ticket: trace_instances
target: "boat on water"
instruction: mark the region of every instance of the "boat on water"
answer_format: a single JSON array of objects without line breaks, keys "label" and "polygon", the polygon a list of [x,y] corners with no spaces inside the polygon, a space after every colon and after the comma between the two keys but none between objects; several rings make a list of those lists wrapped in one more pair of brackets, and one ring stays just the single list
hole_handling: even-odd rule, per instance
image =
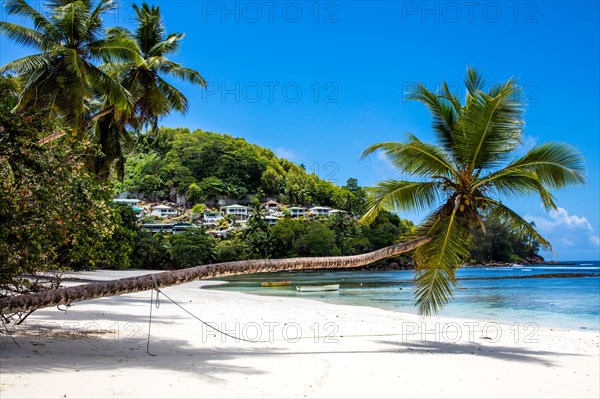
[{"label": "boat on water", "polygon": [[291,286],[291,281],[277,281],[273,282],[263,282],[261,283],[261,287],[276,287],[287,286]]},{"label": "boat on water", "polygon": [[335,291],[339,290],[340,285],[338,284],[330,284],[332,285],[312,286],[298,286],[297,285],[296,290],[302,292],[312,292],[331,291]]}]

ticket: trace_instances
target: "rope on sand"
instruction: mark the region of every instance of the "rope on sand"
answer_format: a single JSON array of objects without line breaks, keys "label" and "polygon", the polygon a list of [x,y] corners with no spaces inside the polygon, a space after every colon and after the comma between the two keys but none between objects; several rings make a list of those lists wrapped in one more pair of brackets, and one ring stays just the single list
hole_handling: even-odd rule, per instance
[{"label": "rope on sand", "polygon": [[[194,314],[182,306],[170,297],[159,288],[156,282],[155,276],[152,275],[153,282],[155,287],[152,291],[151,296],[148,334],[146,352],[151,356],[157,356],[150,353],[149,349],[150,341],[150,337],[152,318],[152,308],[154,303],[157,309],[160,307],[159,294],[163,295],[171,302],[177,306],[189,315],[207,327],[208,327],[225,336],[241,341],[252,343],[266,343],[270,341],[255,341],[242,338],[228,333],[218,329],[208,323],[204,321]],[[153,294],[155,290],[157,293],[155,304]]]},{"label": "rope on sand", "polygon": [[[148,334],[146,351],[151,356],[157,356],[149,352],[150,340],[150,331],[152,319],[152,310],[153,304],[156,308],[160,308],[159,294],[161,294],[170,301],[186,313],[207,327],[223,335],[234,339],[238,341],[242,341],[250,343],[270,343],[278,341],[283,341],[286,339],[262,340],[250,340],[227,333],[206,322],[171,298],[158,287],[153,275],[153,280],[155,287],[152,291],[151,297]],[[383,333],[379,334],[351,334],[331,336],[332,335],[322,336],[298,337],[294,340],[328,338],[326,339],[339,338],[366,337],[377,337],[402,336],[402,333]],[[155,302],[153,294],[155,290],[157,293],[156,301]]]}]

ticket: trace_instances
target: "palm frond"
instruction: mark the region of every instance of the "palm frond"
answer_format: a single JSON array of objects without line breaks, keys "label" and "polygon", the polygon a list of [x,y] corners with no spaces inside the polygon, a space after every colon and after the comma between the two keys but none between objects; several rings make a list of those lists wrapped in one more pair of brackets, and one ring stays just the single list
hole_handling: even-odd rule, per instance
[{"label": "palm frond", "polygon": [[168,36],[166,40],[155,44],[152,48],[150,48],[148,52],[150,56],[162,56],[166,54],[172,53],[177,51],[180,45],[180,41],[182,40],[185,35],[180,33],[173,33]]},{"label": "palm frond", "polygon": [[457,149],[454,137],[454,126],[458,115],[455,103],[445,96],[438,96],[432,92],[423,84],[418,83],[408,98],[411,100],[416,100],[421,102],[428,108],[432,115],[433,121],[432,127],[437,134],[445,149],[453,151]]},{"label": "palm frond", "polygon": [[587,180],[586,175],[586,166],[583,156],[579,150],[572,146],[567,144],[556,142],[550,142],[534,147],[521,158],[510,163],[505,169],[509,170],[520,169],[525,169],[533,171],[538,175],[543,184],[549,187],[557,189],[576,184],[585,184]]},{"label": "palm frond", "polygon": [[126,34],[119,32],[113,32],[105,38],[90,43],[87,47],[91,55],[102,60],[106,63],[124,62],[128,62],[134,65],[138,65],[142,63],[143,59],[140,54],[140,50],[136,42]]},{"label": "palm frond", "polygon": [[174,66],[166,70],[161,70],[161,71],[171,75],[183,81],[198,85],[202,87],[206,87],[206,80],[202,77],[200,73],[192,69],[178,66]]},{"label": "palm frond", "polygon": [[436,204],[440,201],[440,196],[441,184],[437,182],[416,182],[396,180],[386,180],[366,189],[370,196],[367,202],[367,211],[360,220],[367,225],[372,222],[382,210],[386,210],[393,211],[398,210],[407,211],[414,210],[419,211],[430,207]]},{"label": "palm frond", "polygon": [[448,203],[427,219],[425,223],[418,228],[417,234],[431,236],[433,240],[415,250],[416,272],[414,293],[419,313],[429,315],[437,313],[453,296],[453,290],[456,284],[455,275],[456,270],[468,257],[472,248],[472,237],[466,221],[457,216],[458,207],[451,204],[452,210],[449,215],[445,214],[448,209]]},{"label": "palm frond", "polygon": [[76,44],[90,39],[89,34],[86,30],[86,26],[89,16],[89,8],[81,1],[75,1],[55,8],[51,18],[54,25],[60,32],[64,32],[67,36],[65,37],[67,47],[75,48]]},{"label": "palm frond", "polygon": [[363,152],[362,157],[365,157],[377,151],[382,151],[391,162],[403,172],[421,176],[432,177],[430,176],[458,177],[459,173],[453,165],[442,148],[435,145],[424,143],[413,135],[410,134],[405,142],[386,142],[380,143],[370,146]]},{"label": "palm frond", "polygon": [[169,108],[173,109],[181,113],[187,112],[188,108],[188,101],[186,97],[178,90],[163,79],[157,76],[157,84],[160,91],[164,96],[167,100],[169,104]]},{"label": "palm frond", "polygon": [[472,96],[476,96],[479,92],[484,90],[485,84],[485,80],[482,74],[476,69],[471,67],[467,67],[467,75],[464,82],[468,95]]},{"label": "palm frond", "polygon": [[481,179],[471,189],[471,193],[484,187],[493,189],[501,196],[513,196],[515,197],[527,195],[536,194],[540,197],[544,206],[547,210],[552,209],[556,209],[556,205],[554,201],[554,197],[543,184],[538,175],[534,171],[520,168],[513,169],[503,169]]},{"label": "palm frond", "polygon": [[0,74],[7,72],[12,72],[19,75],[24,74],[30,74],[34,73],[34,71],[48,68],[52,66],[53,62],[52,56],[48,54],[36,54],[17,59],[10,62],[0,68]]},{"label": "palm frond", "polygon": [[111,105],[113,105],[117,112],[128,112],[131,108],[131,95],[117,80],[103,72],[98,68],[92,65],[89,65],[87,71],[88,78],[93,87],[102,87],[106,97]]},{"label": "palm frond", "polygon": [[142,3],[142,6],[133,5],[133,7],[136,12],[136,18],[138,22],[135,32],[135,38],[146,58],[150,55],[150,51],[156,44],[164,41],[166,30],[160,14],[160,8],[156,6],[149,7],[147,3]]},{"label": "palm frond", "polygon": [[45,16],[32,7],[24,0],[5,0],[5,6],[9,15],[19,15],[33,20],[35,30],[54,40],[60,40],[61,36],[60,32],[56,28]]},{"label": "palm frond", "polygon": [[53,40],[42,33],[35,30],[19,25],[7,22],[0,22],[0,34],[4,35],[11,40],[20,45],[33,48],[40,51],[49,50],[54,46]]},{"label": "palm frond", "polygon": [[90,12],[86,26],[86,30],[91,31],[96,31],[102,29],[102,21],[101,17],[103,13],[117,8],[118,4],[112,0],[100,0],[97,4],[95,8]]},{"label": "palm frond", "polygon": [[470,98],[457,124],[462,134],[455,136],[460,147],[467,150],[470,170],[493,168],[504,162],[519,144],[524,124],[522,104],[515,101],[515,94],[519,89],[515,82],[509,80],[498,94],[493,97],[485,93],[478,91]]}]

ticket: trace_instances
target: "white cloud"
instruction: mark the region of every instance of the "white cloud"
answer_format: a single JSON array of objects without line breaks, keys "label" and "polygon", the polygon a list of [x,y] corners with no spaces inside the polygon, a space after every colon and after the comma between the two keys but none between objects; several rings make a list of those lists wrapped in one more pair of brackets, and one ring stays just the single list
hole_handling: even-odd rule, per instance
[{"label": "white cloud", "polygon": [[593,227],[586,217],[574,215],[570,215],[566,209],[560,207],[549,212],[550,218],[542,217],[536,217],[527,215],[524,219],[535,222],[537,230],[545,236],[552,242],[561,244],[567,247],[596,247],[600,247],[600,238],[595,232]]}]

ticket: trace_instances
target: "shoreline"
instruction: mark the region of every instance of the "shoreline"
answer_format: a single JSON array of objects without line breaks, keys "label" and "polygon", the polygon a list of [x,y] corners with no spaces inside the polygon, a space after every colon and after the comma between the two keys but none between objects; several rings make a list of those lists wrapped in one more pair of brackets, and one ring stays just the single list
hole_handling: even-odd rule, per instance
[{"label": "shoreline", "polygon": [[[551,324],[551,322],[527,321],[522,320],[517,317],[513,318],[509,318],[495,317],[484,321],[480,318],[466,316],[461,313],[448,313],[432,317],[439,322],[450,323],[454,321],[459,320],[464,323],[495,324],[501,325],[508,329],[516,325],[532,324],[542,329],[546,329],[552,331],[588,332],[600,335],[600,326],[596,328],[591,327],[575,328],[557,324]],[[391,307],[379,307],[368,304],[352,304],[335,301],[335,298],[328,299],[317,297],[299,297],[282,295],[241,292],[234,289],[225,289],[218,291],[263,298],[267,297],[289,299],[294,300],[298,299],[312,301],[324,304],[339,306],[346,306],[378,310],[394,313],[408,317],[422,318],[417,313]],[[230,281],[214,280],[214,284],[208,284],[200,288],[203,290],[212,290],[206,286],[230,285]]]},{"label": "shoreline", "polygon": [[[597,397],[599,393],[598,332],[541,328],[537,331],[516,330],[505,324],[465,319],[450,317],[434,317],[425,326],[420,316],[363,306],[331,304],[307,298],[283,298],[200,288],[217,281],[197,281],[163,289],[165,293],[198,317],[234,335],[252,339],[259,332],[264,342],[243,342],[216,334],[162,296],[159,309],[153,308],[150,350],[156,357],[145,354],[151,293],[145,292],[76,303],[65,314],[55,309],[43,309],[32,314],[25,324],[41,327],[34,331],[23,331],[15,336],[22,347],[18,348],[3,333],[1,343],[2,397],[144,397],[240,397],[257,396],[328,397],[517,397],[561,396],[568,397]],[[94,272],[111,279],[121,272]],[[68,385],[56,382],[67,375]]]}]

